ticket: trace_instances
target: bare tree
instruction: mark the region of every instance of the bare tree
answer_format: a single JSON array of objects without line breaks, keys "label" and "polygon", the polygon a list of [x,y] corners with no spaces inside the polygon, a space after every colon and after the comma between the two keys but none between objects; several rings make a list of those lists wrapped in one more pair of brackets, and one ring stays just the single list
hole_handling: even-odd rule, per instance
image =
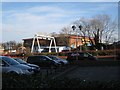
[{"label": "bare tree", "polygon": [[68,27],[63,27],[59,33],[59,41],[65,45],[65,46],[69,46],[69,36],[71,33],[71,29]]},{"label": "bare tree", "polygon": [[[91,19],[82,18],[79,20],[74,22],[74,25],[75,23],[78,28],[80,24],[81,25],[82,25],[83,28],[80,30],[81,37],[82,36],[85,38],[87,35],[89,38],[89,40],[91,36],[92,37],[94,38],[94,43],[95,41],[96,48],[97,48],[101,47],[98,45],[101,43],[105,43],[106,40],[106,42],[110,42],[110,41],[114,34],[117,28],[117,24],[116,20],[112,21],[110,16],[104,14],[102,15],[96,15],[95,17],[89,18]],[[92,39],[91,42],[93,45]]]},{"label": "bare tree", "polygon": [[55,32],[53,32],[49,34],[53,37],[56,37],[57,35],[57,33]]},{"label": "bare tree", "polygon": [[91,20],[91,24],[92,28],[94,31],[94,36],[95,34],[98,38],[99,39],[95,41],[96,43],[96,45],[100,43],[106,43],[106,44],[110,42],[113,36],[117,29],[117,24],[116,20],[112,20],[110,16],[106,15],[97,15],[96,17]]},{"label": "bare tree", "polygon": [[18,43],[15,41],[8,41],[3,43],[2,42],[2,46],[3,46],[5,50],[17,50],[17,48],[22,46],[22,43]]},{"label": "bare tree", "polygon": [[[86,46],[87,44],[86,37],[88,37],[92,46],[94,46],[94,41],[93,43],[92,37],[94,36],[93,33],[93,32],[90,25],[90,20],[83,17],[82,19],[81,17],[81,19],[74,22],[75,23],[72,23],[76,25],[79,32],[79,35],[83,37],[84,41],[84,45]],[[81,24],[82,27],[80,27]]]}]

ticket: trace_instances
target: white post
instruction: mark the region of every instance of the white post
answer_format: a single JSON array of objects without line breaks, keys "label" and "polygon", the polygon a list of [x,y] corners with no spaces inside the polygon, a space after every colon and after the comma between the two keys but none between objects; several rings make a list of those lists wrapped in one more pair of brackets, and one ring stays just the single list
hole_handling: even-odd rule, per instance
[{"label": "white post", "polygon": [[50,44],[49,48],[49,52],[51,52],[51,50],[52,40],[53,42],[52,38]]},{"label": "white post", "polygon": [[37,39],[38,49],[40,52],[41,53],[39,41],[38,37],[37,35]]},{"label": "white post", "polygon": [[34,46],[36,36],[36,34],[33,39],[31,51],[32,54]]},{"label": "white post", "polygon": [[55,43],[55,38],[53,38],[55,47],[56,52],[57,54],[56,42]]}]

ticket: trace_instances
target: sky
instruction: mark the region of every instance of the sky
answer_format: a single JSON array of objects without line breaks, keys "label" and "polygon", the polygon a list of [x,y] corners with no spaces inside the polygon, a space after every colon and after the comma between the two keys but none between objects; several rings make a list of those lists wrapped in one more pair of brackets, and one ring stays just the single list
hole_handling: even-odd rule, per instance
[{"label": "sky", "polygon": [[[1,20],[0,24],[2,28],[0,28],[2,39],[1,37],[0,42],[4,42],[11,41],[21,42],[23,38],[33,37],[35,33],[45,32],[50,33],[54,32],[59,33],[62,28],[68,26],[70,26],[71,23],[83,17],[88,18],[90,18],[96,15],[101,14],[107,14],[113,19],[117,18],[118,16],[118,2],[113,2],[110,0],[111,2],[92,2],[94,0],[91,0],[91,2],[77,2],[78,1],[74,2],[47,2],[49,0],[47,0],[44,2],[37,2],[37,0],[34,1],[36,2],[15,2],[15,0],[9,0],[9,3],[8,0],[3,0],[3,1],[0,5],[3,8],[1,9],[0,10],[0,15],[2,22]],[[98,0],[96,1],[101,1],[99,0]],[[57,0],[59,1],[61,0]]]}]

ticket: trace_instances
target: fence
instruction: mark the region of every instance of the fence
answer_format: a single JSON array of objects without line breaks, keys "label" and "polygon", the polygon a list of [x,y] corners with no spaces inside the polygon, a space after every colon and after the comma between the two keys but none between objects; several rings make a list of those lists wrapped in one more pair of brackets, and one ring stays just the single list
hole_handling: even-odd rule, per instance
[{"label": "fence", "polygon": [[[89,50],[83,51],[81,52],[86,52],[90,53],[95,56],[99,58],[103,58],[112,57],[117,57],[115,56],[120,54],[120,49],[112,49],[110,50]],[[56,53],[55,52],[49,53],[35,53],[33,54],[29,53],[23,56],[22,57],[20,53],[20,55],[16,54],[12,55],[8,54],[10,55],[6,55],[4,56],[18,57],[26,60],[27,57],[33,55],[55,55],[61,57],[59,58],[63,58],[66,59],[67,57],[67,53],[72,52],[72,51],[66,51],[68,52],[64,52]],[[73,51],[73,52],[74,52],[75,51]]]}]

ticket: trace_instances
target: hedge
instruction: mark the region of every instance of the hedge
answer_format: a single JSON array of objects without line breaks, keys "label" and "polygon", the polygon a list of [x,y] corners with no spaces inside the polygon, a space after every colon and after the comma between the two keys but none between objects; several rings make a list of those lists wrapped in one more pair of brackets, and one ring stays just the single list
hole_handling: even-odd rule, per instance
[{"label": "hedge", "polygon": [[38,75],[22,76],[16,75],[18,76],[9,74],[5,74],[3,75],[2,76],[2,86],[3,90],[5,88],[89,88],[87,89],[94,88],[100,88],[102,89],[107,88],[118,89],[116,88],[120,89],[120,82],[119,80],[115,81],[111,80],[113,81],[87,81],[80,79],[75,78],[71,79],[66,77],[62,78],[58,78],[54,79],[42,77],[42,76],[38,74]]}]

